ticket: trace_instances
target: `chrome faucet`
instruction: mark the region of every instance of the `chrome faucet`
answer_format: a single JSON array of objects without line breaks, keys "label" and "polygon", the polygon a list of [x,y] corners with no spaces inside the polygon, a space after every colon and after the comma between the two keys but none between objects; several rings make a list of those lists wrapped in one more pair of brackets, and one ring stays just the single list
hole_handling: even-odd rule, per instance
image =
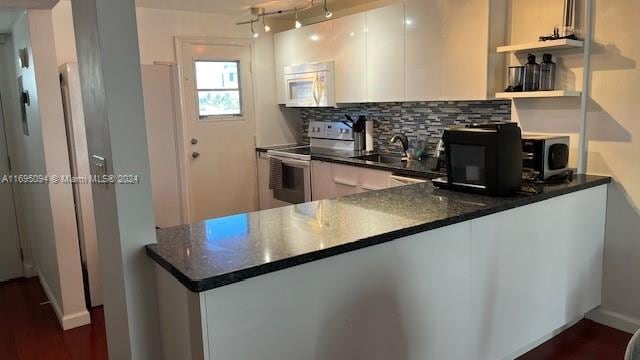
[{"label": "chrome faucet", "polygon": [[403,152],[403,156],[408,159],[408,155],[407,152],[409,148],[409,144],[407,136],[405,134],[401,133],[402,134],[394,135],[390,140],[390,144],[397,143],[395,142],[400,141],[402,146]]}]

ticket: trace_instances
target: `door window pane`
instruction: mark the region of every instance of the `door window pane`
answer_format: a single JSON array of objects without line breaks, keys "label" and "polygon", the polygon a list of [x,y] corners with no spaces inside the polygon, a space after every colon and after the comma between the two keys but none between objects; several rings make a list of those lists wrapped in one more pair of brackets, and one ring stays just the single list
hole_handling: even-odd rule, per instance
[{"label": "door window pane", "polygon": [[198,99],[200,116],[232,115],[236,115],[241,114],[239,91],[198,91]]},{"label": "door window pane", "polygon": [[240,86],[239,61],[210,61],[195,61],[196,88],[198,99],[198,108],[200,117],[242,115],[242,110]]}]

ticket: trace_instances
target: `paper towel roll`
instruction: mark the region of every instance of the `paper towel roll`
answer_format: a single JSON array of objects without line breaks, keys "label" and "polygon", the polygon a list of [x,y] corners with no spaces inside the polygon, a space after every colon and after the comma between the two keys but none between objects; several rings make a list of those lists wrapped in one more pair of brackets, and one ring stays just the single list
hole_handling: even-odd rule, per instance
[{"label": "paper towel roll", "polygon": [[367,151],[373,151],[374,149],[374,125],[372,120],[367,120],[365,124],[366,148]]}]

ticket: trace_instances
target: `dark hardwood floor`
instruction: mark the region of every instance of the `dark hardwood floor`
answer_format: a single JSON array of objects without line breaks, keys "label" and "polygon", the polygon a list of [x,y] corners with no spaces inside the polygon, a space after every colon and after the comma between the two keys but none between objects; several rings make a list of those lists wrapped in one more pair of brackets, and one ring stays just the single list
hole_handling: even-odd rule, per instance
[{"label": "dark hardwood floor", "polygon": [[[91,310],[92,324],[63,332],[60,327],[54,312],[49,304],[44,304],[47,299],[37,279],[14,280],[0,284],[0,360],[38,360],[42,359],[63,360],[84,360],[107,359],[106,335],[102,307]],[[623,359],[625,350],[631,335],[596,323],[589,320],[582,320],[576,325],[521,357],[519,360],[612,360]]]},{"label": "dark hardwood floor", "polygon": [[107,359],[107,351],[103,309],[98,307],[91,311],[92,324],[63,332],[50,304],[42,304],[48,301],[37,278],[13,280],[8,282],[0,283],[0,359],[7,360],[19,359],[30,360],[50,359],[55,360],[68,360]]},{"label": "dark hardwood floor", "polygon": [[632,335],[594,322],[590,320],[584,319],[569,329],[519,358],[519,360],[534,360],[551,359],[574,360],[620,360],[624,359],[625,351]]}]

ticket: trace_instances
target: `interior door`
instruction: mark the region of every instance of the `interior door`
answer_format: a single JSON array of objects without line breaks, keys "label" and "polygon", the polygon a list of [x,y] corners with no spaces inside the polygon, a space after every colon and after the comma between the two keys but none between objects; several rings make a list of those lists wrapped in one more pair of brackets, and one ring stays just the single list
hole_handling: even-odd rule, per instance
[{"label": "interior door", "polygon": [[187,179],[189,191],[189,208],[192,222],[257,209],[257,176],[255,150],[255,127],[253,93],[251,67],[251,48],[248,42],[229,45],[215,45],[186,42],[181,42],[181,65],[185,134],[185,153],[187,165]]},{"label": "interior door", "polygon": [[[0,180],[0,282],[23,276],[22,260],[20,254],[20,247],[15,209],[13,190],[11,184]],[[7,144],[1,104],[0,105],[0,178],[9,175],[11,171],[9,166]]]}]

